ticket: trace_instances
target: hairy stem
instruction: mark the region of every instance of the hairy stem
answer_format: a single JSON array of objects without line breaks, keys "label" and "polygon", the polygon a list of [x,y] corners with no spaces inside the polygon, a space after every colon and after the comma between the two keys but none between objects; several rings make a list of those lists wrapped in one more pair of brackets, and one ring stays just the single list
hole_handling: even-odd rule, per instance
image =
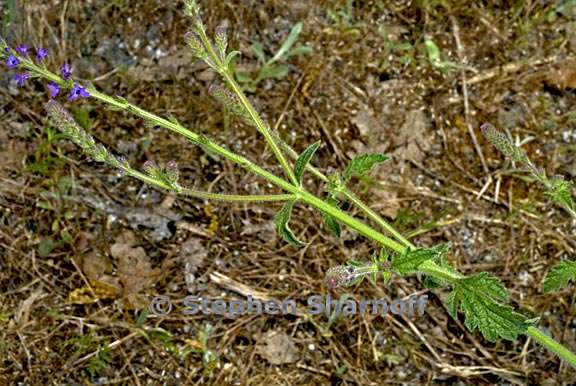
[{"label": "hairy stem", "polygon": [[138,179],[148,184],[168,190],[174,191],[178,194],[202,199],[232,202],[272,202],[293,200],[297,197],[293,194],[281,194],[259,195],[247,195],[221,194],[195,190],[181,187],[183,188],[176,189],[171,185],[161,180],[152,177],[131,168],[121,167],[122,170],[128,175]]},{"label": "hairy stem", "polygon": [[203,28],[196,28],[200,38],[204,44],[212,62],[217,66],[219,73],[232,90],[238,97],[241,104],[250,117],[257,128],[264,136],[266,141],[272,150],[287,176],[294,186],[300,186],[292,169],[268,128],[240,88],[229,69],[222,61],[214,49]]},{"label": "hairy stem", "polygon": [[540,330],[532,326],[527,329],[527,334],[539,343],[544,346],[564,360],[569,363],[572,367],[576,368],[576,355],[565,347],[544,333]]},{"label": "hairy stem", "polygon": [[[321,199],[307,192],[297,184],[291,183],[265,170],[242,156],[236,154],[225,148],[214,143],[205,137],[189,130],[177,123],[158,116],[131,104],[122,98],[109,96],[98,91],[91,85],[87,89],[93,97],[118,109],[127,111],[148,121],[177,133],[192,141],[208,151],[214,152],[235,163],[248,171],[260,176],[290,194],[284,195],[275,195],[276,198],[301,200],[340,221],[363,235],[400,254],[404,254],[415,246],[401,236],[402,244],[390,238],[339,209],[328,204]],[[576,356],[563,346],[534,327],[529,327],[526,333],[540,343],[576,367]],[[431,261],[420,264],[419,270],[424,273],[447,281],[451,283],[464,277],[460,274],[452,272]],[[28,69],[37,75],[53,81],[68,89],[72,87],[72,82],[66,82],[57,75],[21,57],[21,67]],[[352,194],[344,194],[369,215],[373,220],[398,237],[400,234]],[[129,169],[127,173],[146,182],[165,188],[172,189],[172,187],[159,185],[157,180],[137,171]],[[253,117],[265,127],[258,115],[252,108]],[[242,90],[233,88],[236,93],[243,95]],[[204,195],[211,193],[190,191]],[[251,106],[246,98],[247,108]],[[2,51],[0,57],[6,56]],[[288,162],[284,162],[284,166],[288,166]]]}]

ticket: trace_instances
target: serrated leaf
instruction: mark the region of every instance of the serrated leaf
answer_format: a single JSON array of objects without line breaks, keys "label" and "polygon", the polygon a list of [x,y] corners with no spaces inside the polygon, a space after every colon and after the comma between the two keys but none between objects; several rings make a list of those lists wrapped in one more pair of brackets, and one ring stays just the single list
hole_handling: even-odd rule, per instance
[{"label": "serrated leaf", "polygon": [[551,180],[551,190],[547,194],[550,198],[552,202],[558,205],[566,207],[570,209],[574,209],[574,204],[571,191],[572,189],[572,184],[561,177],[556,177]]},{"label": "serrated leaf", "polygon": [[[337,237],[339,238],[341,235],[341,227],[338,221],[332,216],[328,214],[324,213],[323,214],[325,224],[330,231]],[[338,201],[335,197],[331,196],[325,201],[330,205],[336,207],[338,207]]]},{"label": "serrated leaf", "polygon": [[576,262],[569,261],[565,260],[554,266],[551,270],[547,275],[544,281],[543,288],[544,292],[549,292],[553,291],[558,290],[566,286],[570,280],[576,281]]},{"label": "serrated leaf", "polygon": [[310,161],[316,151],[320,146],[321,142],[319,141],[312,144],[305,149],[295,162],[294,169],[294,173],[296,178],[299,183],[301,182],[301,178],[303,174],[306,167]]},{"label": "serrated leaf", "polygon": [[402,275],[410,272],[417,271],[418,267],[427,260],[438,259],[450,249],[452,243],[447,243],[435,246],[431,248],[420,248],[408,251],[405,255],[393,258],[392,265],[392,269]]},{"label": "serrated leaf", "polygon": [[274,62],[280,59],[289,51],[296,41],[301,31],[303,26],[302,22],[297,22],[291,30],[287,38],[278,51],[274,56],[269,62],[270,63]]},{"label": "serrated leaf", "polygon": [[454,283],[454,288],[447,300],[447,309],[451,316],[456,318],[459,309],[465,314],[465,325],[471,331],[478,329],[487,340],[494,342],[499,338],[510,340],[516,340],[519,334],[524,333],[528,327],[534,324],[537,319],[529,319],[522,315],[513,311],[511,307],[499,303],[498,301],[507,299],[506,292],[499,280],[485,273],[481,273],[468,278],[461,279]]},{"label": "serrated leaf", "polygon": [[387,161],[389,158],[388,156],[381,154],[364,154],[354,158],[349,164],[346,169],[344,173],[344,180],[345,182],[349,181],[352,176],[363,176],[369,172],[374,166],[380,163]]},{"label": "serrated leaf", "polygon": [[287,242],[295,246],[301,246],[302,244],[296,237],[293,233],[288,224],[291,216],[291,214],[295,201],[288,201],[277,214],[275,218],[275,222],[276,228],[278,232],[283,238]]},{"label": "serrated leaf", "polygon": [[[433,289],[443,287],[447,285],[448,283],[446,280],[439,278],[433,276],[425,275],[423,283],[425,287],[429,289]],[[440,258],[432,260],[444,269],[456,274],[459,273],[441,256]]]},{"label": "serrated leaf", "polygon": [[451,315],[455,317],[458,309],[461,309],[465,316],[465,326],[471,331],[478,329],[488,341],[494,342],[499,338],[515,341],[519,335],[525,332],[527,328],[533,324],[534,320],[528,319],[524,316],[513,311],[511,307],[500,304],[492,300],[486,299],[473,292],[462,290],[462,287],[456,286],[448,298],[448,309]]}]

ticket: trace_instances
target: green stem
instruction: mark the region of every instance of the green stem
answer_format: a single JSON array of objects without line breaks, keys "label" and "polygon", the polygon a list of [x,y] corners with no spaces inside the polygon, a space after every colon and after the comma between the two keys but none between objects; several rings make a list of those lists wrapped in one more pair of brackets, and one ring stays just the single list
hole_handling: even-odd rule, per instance
[{"label": "green stem", "polygon": [[550,350],[570,364],[572,367],[576,368],[576,355],[568,349],[544,333],[540,330],[532,326],[528,328],[526,333],[536,341]]},{"label": "green stem", "polygon": [[[146,120],[157,124],[179,134],[203,147],[205,150],[214,152],[239,165],[245,169],[262,177],[291,194],[285,195],[277,195],[283,198],[300,199],[312,206],[330,215],[363,235],[400,254],[405,254],[412,244],[402,245],[353,217],[326,203],[321,199],[305,191],[299,186],[288,182],[267,171],[245,158],[236,154],[183,127],[179,124],[157,116],[129,103],[125,99],[111,97],[99,92],[93,87],[86,88],[94,98],[117,108],[128,111]],[[576,367],[576,356],[563,346],[534,327],[528,327],[527,334]],[[460,279],[465,276],[447,270],[428,260],[419,267],[422,272],[451,282]],[[66,88],[70,88],[72,84],[63,80],[55,74],[36,65],[32,61],[21,58],[21,66],[28,69],[45,78],[53,81]],[[127,173],[146,182],[159,186],[157,180],[137,171],[130,169]],[[377,214],[364,205],[359,207],[366,212],[373,219],[379,218]],[[163,188],[172,189],[172,187],[159,184]],[[381,224],[386,222],[381,219],[376,221]],[[352,201],[357,205],[360,200]],[[0,57],[6,57],[2,51]],[[387,225],[386,229],[393,227]],[[237,91],[242,94],[241,90]]]},{"label": "green stem", "polygon": [[[348,200],[360,209],[370,218],[380,226],[387,231],[399,241],[407,247],[411,249],[416,249],[415,245],[413,244],[388,223],[350,191],[345,188],[340,191]],[[321,172],[310,164],[305,167],[320,179],[326,183],[329,179]],[[295,159],[299,156],[286,142],[280,140],[280,144],[289,155]]]},{"label": "green stem", "polygon": [[300,186],[292,168],[287,161],[266,124],[264,123],[235,80],[233,75],[214,50],[210,41],[205,32],[204,28],[195,28],[206,49],[211,60],[216,66],[219,73],[233,91],[238,97],[240,102],[256,126],[257,130],[262,133],[266,141],[272,150],[287,176],[294,186]]},{"label": "green stem", "polygon": [[[93,87],[86,88],[93,98],[109,104],[119,109],[125,110],[181,135],[206,149],[220,155],[237,164],[245,169],[262,177],[277,186],[314,207],[330,215],[365,236],[376,241],[382,245],[402,254],[406,252],[406,247],[389,238],[353,217],[330,205],[313,195],[258,166],[244,157],[236,154],[225,148],[211,141],[204,136],[195,133],[183,127],[179,124],[155,115],[132,104],[123,99],[111,97],[98,91]],[[71,87],[69,83],[64,81],[54,73],[39,67],[29,61],[22,61],[22,65],[32,71],[65,87]]]},{"label": "green stem", "polygon": [[230,202],[263,202],[286,201],[293,200],[297,197],[292,194],[281,194],[259,195],[245,195],[223,194],[213,193],[185,188],[180,187],[176,189],[174,186],[133,169],[124,167],[120,167],[127,175],[131,176],[151,185],[168,190],[174,191],[179,194],[207,200],[214,200]]}]

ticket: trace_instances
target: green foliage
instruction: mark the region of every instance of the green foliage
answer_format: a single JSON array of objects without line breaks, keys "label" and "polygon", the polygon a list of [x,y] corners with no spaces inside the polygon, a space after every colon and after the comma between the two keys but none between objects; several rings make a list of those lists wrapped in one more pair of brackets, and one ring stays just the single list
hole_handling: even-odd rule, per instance
[{"label": "green foliage", "polygon": [[309,163],[314,154],[320,146],[320,141],[312,144],[306,149],[304,151],[297,159],[294,166],[294,173],[298,182],[301,183],[301,178],[303,174],[306,167]]},{"label": "green foliage", "polygon": [[[235,71],[236,79],[243,84],[243,88],[247,91],[254,92],[261,81],[270,78],[280,78],[286,76],[289,71],[289,67],[284,64],[277,64],[277,62],[286,60],[293,56],[308,54],[312,53],[312,48],[308,46],[300,46],[292,48],[296,42],[304,24],[300,22],[293,26],[286,40],[272,58],[267,60],[262,43],[256,41],[251,44],[251,50],[261,64],[259,71],[255,76],[243,72]],[[232,58],[227,58],[226,62],[227,66],[231,63]]]},{"label": "green foliage", "polygon": [[538,320],[536,319],[528,319],[524,316],[513,311],[511,307],[498,303],[507,300],[507,294],[499,280],[486,273],[482,273],[458,280],[454,283],[454,287],[447,300],[447,308],[452,317],[457,318],[457,313],[459,309],[465,314],[465,326],[473,332],[477,328],[488,341],[494,342],[499,338],[510,340],[516,340],[519,334],[523,333]]},{"label": "green foliage", "polygon": [[392,261],[392,269],[402,275],[411,272],[417,271],[419,266],[426,261],[431,260],[440,259],[451,247],[451,243],[437,245],[431,248],[420,248],[413,250],[409,250],[404,256],[395,256]]},{"label": "green foliage", "polygon": [[558,290],[566,286],[570,280],[576,281],[576,262],[570,261],[565,260],[554,266],[551,270],[547,275],[544,282],[543,287],[544,292],[549,292]]},{"label": "green foliage", "polygon": [[97,354],[90,358],[86,366],[86,370],[92,378],[96,376],[100,373],[111,363],[110,354],[110,349],[108,346],[108,342],[104,341],[101,345],[101,348],[99,349]]},{"label": "green foliage", "polygon": [[436,69],[440,70],[442,73],[447,74],[449,71],[458,66],[454,63],[449,61],[444,61],[441,59],[441,55],[439,47],[436,44],[430,37],[426,37],[424,43],[429,62]]},{"label": "green foliage", "polygon": [[356,157],[350,162],[345,171],[343,178],[344,182],[348,181],[354,176],[364,176],[376,165],[385,162],[390,158],[388,156],[381,154],[364,154]]},{"label": "green foliage", "polygon": [[562,177],[558,176],[550,179],[550,188],[547,194],[552,202],[569,210],[574,210],[574,203],[572,197],[572,183],[563,179]]},{"label": "green foliage", "polygon": [[295,201],[288,201],[277,214],[275,218],[275,222],[278,233],[282,236],[285,241],[295,246],[301,246],[302,244],[296,237],[293,233],[288,224],[290,220],[291,214]]},{"label": "green foliage", "polygon": [[[338,221],[332,216],[323,212],[324,222],[327,227],[338,239],[341,235],[341,227]],[[339,203],[338,199],[331,195],[326,201],[326,203],[334,207],[338,207]]]},{"label": "green foliage", "polygon": [[[423,284],[424,284],[426,288],[431,289],[440,288],[445,286],[449,283],[444,279],[436,277],[429,275],[425,275]],[[438,258],[432,260],[439,266],[446,271],[453,274],[457,274],[458,273],[442,255]]]}]

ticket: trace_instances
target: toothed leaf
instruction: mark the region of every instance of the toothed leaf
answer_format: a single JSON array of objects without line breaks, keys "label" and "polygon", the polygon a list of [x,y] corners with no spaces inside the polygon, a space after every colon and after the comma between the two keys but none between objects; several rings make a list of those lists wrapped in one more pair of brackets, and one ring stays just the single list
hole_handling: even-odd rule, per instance
[{"label": "toothed leaf", "polygon": [[320,141],[314,143],[307,147],[304,151],[297,159],[294,166],[294,173],[298,182],[301,183],[301,178],[304,172],[306,167],[317,150],[320,146]]},{"label": "toothed leaf", "polygon": [[574,203],[572,197],[572,186],[571,182],[564,180],[562,176],[557,176],[551,179],[551,189],[547,193],[553,203],[574,210]]},{"label": "toothed leaf", "polygon": [[288,224],[291,216],[291,214],[295,201],[290,201],[285,203],[281,210],[277,214],[275,218],[275,222],[277,230],[284,240],[289,243],[295,246],[301,246],[302,244],[296,237],[293,233]]},{"label": "toothed leaf", "polygon": [[365,154],[356,157],[350,162],[344,173],[344,181],[348,181],[353,176],[363,176],[367,174],[373,167],[379,163],[382,163],[388,160],[390,158],[388,156],[381,154]]},{"label": "toothed leaf", "polygon": [[452,243],[447,243],[435,246],[431,248],[420,248],[408,251],[405,255],[394,257],[392,261],[392,269],[402,275],[410,272],[417,271],[418,267],[427,260],[438,259],[450,249]]},{"label": "toothed leaf", "polygon": [[576,281],[576,262],[570,261],[561,261],[560,263],[553,267],[546,277],[544,282],[543,287],[544,292],[549,292],[553,291],[558,290],[566,286],[570,280]]},{"label": "toothed leaf", "polygon": [[478,329],[488,341],[494,342],[499,338],[510,340],[516,340],[519,335],[525,332],[527,328],[535,323],[538,319],[529,319],[522,315],[513,311],[511,307],[498,303],[507,299],[506,292],[499,280],[484,273],[480,273],[471,277],[458,280],[454,283],[454,287],[447,300],[447,308],[452,317],[456,318],[458,310],[462,311],[465,317],[465,325],[471,331]]}]

